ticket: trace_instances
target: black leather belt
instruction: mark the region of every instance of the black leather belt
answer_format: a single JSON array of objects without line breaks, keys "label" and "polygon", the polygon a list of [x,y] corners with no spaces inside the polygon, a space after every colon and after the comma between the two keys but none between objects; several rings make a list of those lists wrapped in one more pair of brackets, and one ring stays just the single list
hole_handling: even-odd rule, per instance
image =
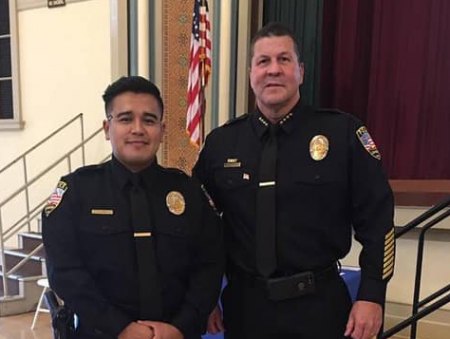
[{"label": "black leather belt", "polygon": [[248,286],[266,289],[268,299],[278,301],[297,297],[314,293],[317,282],[331,280],[339,277],[339,271],[337,265],[331,265],[323,269],[318,270],[301,272],[290,275],[281,275],[283,276],[267,279],[252,275],[239,269],[234,269],[230,280],[239,280]]}]

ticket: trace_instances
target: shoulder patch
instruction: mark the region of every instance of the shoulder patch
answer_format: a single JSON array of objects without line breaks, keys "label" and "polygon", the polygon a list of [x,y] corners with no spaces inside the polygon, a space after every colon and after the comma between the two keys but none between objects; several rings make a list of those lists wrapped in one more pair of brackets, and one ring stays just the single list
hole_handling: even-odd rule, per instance
[{"label": "shoulder patch", "polygon": [[52,194],[50,196],[45,207],[44,208],[44,212],[47,217],[48,217],[53,210],[56,209],[62,200],[63,196],[67,190],[68,186],[66,182],[61,180],[60,180]]},{"label": "shoulder patch", "polygon": [[245,121],[249,116],[249,114],[247,113],[244,114],[239,116],[240,117],[233,118],[227,121],[224,125],[225,126],[231,125],[241,121]]},{"label": "shoulder patch", "polygon": [[376,145],[370,135],[365,126],[361,126],[356,132],[356,134],[361,143],[368,153],[372,156],[378,160],[381,160],[381,155],[376,146]]}]

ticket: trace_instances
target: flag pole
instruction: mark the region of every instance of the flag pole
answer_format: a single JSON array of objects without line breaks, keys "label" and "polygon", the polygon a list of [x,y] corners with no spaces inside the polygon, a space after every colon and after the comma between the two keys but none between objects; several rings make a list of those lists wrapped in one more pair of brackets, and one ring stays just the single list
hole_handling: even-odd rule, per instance
[{"label": "flag pole", "polygon": [[[204,124],[206,109],[205,85],[205,70],[206,48],[206,36],[200,39],[200,44],[202,52],[200,56],[201,68],[201,105],[200,128],[200,137],[199,144],[200,148],[203,145],[205,137],[205,128]],[[201,0],[202,7],[206,6],[205,5],[205,0]],[[206,27],[205,30],[206,32]]]}]

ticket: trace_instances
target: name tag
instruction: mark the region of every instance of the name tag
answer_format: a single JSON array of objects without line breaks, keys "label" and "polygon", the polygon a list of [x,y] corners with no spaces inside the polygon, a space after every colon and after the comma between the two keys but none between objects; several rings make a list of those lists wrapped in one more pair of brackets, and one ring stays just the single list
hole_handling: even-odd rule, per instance
[{"label": "name tag", "polygon": [[114,213],[115,212],[111,209],[91,209],[91,214],[94,215],[113,215]]},{"label": "name tag", "polygon": [[241,162],[234,162],[230,163],[224,163],[224,168],[237,168],[241,167]]},{"label": "name tag", "polygon": [[226,163],[224,163],[224,168],[237,168],[241,167],[241,162],[236,158],[228,158]]}]

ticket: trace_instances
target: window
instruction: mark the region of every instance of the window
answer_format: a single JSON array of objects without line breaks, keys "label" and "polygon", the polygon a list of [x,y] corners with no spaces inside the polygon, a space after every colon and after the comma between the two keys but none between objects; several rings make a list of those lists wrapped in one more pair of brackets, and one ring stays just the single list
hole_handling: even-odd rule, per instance
[{"label": "window", "polygon": [[20,116],[19,103],[19,84],[18,61],[17,29],[16,24],[16,0],[0,0],[0,130],[11,129],[18,129],[22,127],[23,123]]}]

